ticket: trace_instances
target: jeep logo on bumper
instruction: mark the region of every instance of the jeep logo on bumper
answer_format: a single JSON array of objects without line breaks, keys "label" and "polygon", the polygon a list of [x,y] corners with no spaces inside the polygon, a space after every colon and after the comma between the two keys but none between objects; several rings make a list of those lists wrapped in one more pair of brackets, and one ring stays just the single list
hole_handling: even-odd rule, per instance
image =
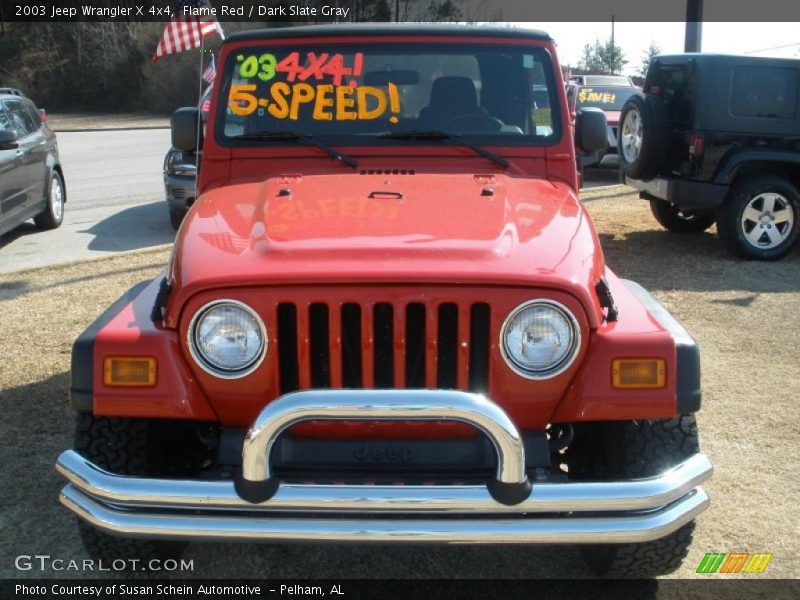
[{"label": "jeep logo on bumper", "polygon": [[370,444],[362,443],[358,448],[353,451],[352,455],[354,459],[360,462],[391,463],[396,463],[403,464],[414,461],[414,453],[412,449],[399,444]]}]

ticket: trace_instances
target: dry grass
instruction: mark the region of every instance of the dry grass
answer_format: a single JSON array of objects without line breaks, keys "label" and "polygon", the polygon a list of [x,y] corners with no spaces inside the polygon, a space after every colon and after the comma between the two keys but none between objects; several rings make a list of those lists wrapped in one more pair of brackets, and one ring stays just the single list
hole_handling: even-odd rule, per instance
[{"label": "dry grass", "polygon": [[48,114],[48,125],[55,131],[75,131],[100,129],[155,128],[168,128],[170,124],[169,116],[140,114],[136,113],[108,114],[62,113]]},{"label": "dry grass", "polygon": [[[713,235],[675,236],[659,230],[644,203],[631,194],[620,194],[620,189],[589,192],[584,197],[600,235],[609,264],[619,275],[639,281],[664,303],[699,341],[703,360],[704,407],[699,415],[702,448],[714,461],[717,473],[708,486],[713,507],[700,518],[692,551],[678,577],[691,577],[705,551],[771,551],[775,556],[765,575],[788,578],[800,576],[798,529],[800,521],[800,486],[794,470],[800,462],[800,426],[796,417],[800,385],[798,342],[800,335],[800,258],[798,253],[776,264],[742,263],[729,257]],[[81,573],[20,573],[13,569],[13,556],[40,553],[69,559],[83,556],[71,519],[56,501],[60,483],[51,466],[57,453],[71,444],[72,415],[66,398],[71,341],[109,304],[136,281],[157,275],[168,258],[165,250],[75,265],[0,276],[0,313],[2,320],[0,379],[0,444],[4,469],[0,576],[77,576]],[[574,548],[419,548],[289,546],[285,547],[193,544],[188,551],[198,577],[583,577],[587,575]]]},{"label": "dry grass", "polygon": [[[645,203],[634,194],[607,197],[608,191],[585,195],[585,200],[601,239],[608,263],[621,276],[637,280],[648,289],[689,329],[701,348],[704,404],[698,416],[702,448],[716,465],[714,479],[706,486],[712,498],[712,509],[699,519],[694,544],[686,566],[697,565],[705,552],[746,551],[775,553],[767,572],[774,577],[797,577],[800,573],[798,530],[800,522],[800,485],[793,474],[800,461],[800,424],[796,418],[800,384],[800,254],[796,252],[777,263],[742,262],[731,258],[713,234],[680,236],[658,229]],[[692,571],[686,567],[677,575],[688,576]]]}]

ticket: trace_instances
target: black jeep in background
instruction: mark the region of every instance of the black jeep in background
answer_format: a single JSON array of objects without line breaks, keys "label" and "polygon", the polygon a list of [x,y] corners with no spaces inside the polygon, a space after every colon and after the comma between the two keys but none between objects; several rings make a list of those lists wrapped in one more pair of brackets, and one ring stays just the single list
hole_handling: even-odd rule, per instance
[{"label": "black jeep in background", "polygon": [[620,166],[626,183],[640,191],[640,197],[649,200],[655,219],[669,231],[684,233],[702,232],[716,222],[719,236],[739,257],[771,261],[787,255],[797,243],[800,227],[800,68],[799,60],[689,53],[681,55],[657,57],[650,65],[642,94],[631,97],[622,109],[618,138]]}]

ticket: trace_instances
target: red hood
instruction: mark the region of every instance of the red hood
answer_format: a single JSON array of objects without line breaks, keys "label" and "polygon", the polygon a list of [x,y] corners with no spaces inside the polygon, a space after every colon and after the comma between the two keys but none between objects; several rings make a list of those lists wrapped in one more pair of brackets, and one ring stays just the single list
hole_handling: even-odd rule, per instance
[{"label": "red hood", "polygon": [[277,176],[258,183],[230,184],[204,194],[189,213],[176,241],[171,273],[176,285],[168,309],[168,325],[175,326],[182,306],[190,296],[204,289],[235,286],[316,283],[385,283],[424,282],[553,287],[567,291],[583,301],[592,325],[598,322],[599,312],[592,288],[604,267],[595,233],[578,199],[568,186],[541,179],[514,178],[502,175],[438,174],[339,174]]}]

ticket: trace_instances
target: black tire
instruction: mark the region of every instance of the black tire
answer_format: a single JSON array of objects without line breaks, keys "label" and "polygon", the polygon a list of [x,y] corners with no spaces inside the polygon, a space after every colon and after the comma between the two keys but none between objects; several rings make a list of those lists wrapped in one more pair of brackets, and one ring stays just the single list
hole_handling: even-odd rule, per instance
[{"label": "black tire", "polygon": [[[620,168],[626,176],[636,179],[649,180],[656,176],[665,163],[669,139],[668,126],[665,112],[662,102],[657,96],[637,94],[629,98],[624,105],[620,115],[617,144]],[[635,111],[641,120],[641,143],[636,158],[628,158],[623,143],[623,133],[627,119],[632,118]]]},{"label": "black tire", "polygon": [[[731,251],[741,258],[768,261],[776,260],[785,256],[796,246],[800,232],[800,192],[794,184],[784,177],[777,175],[764,175],[735,182],[731,188],[726,199],[717,212],[717,225],[719,237]],[[785,210],[790,211],[792,222],[776,222],[774,213],[772,219],[762,223],[743,218],[751,202],[758,207],[761,195],[766,193],[779,194],[780,200],[774,200],[775,207],[785,204]],[[781,242],[770,247],[770,236],[773,232],[784,238]],[[758,241],[753,242],[752,237],[763,231]],[[762,198],[760,207],[764,207]]]},{"label": "black tire", "polygon": [[[96,417],[89,413],[79,413],[76,418],[75,449],[84,456],[99,466],[116,474],[140,476],[150,476],[159,474],[163,453],[158,450],[160,437],[148,421],[141,419],[110,418]],[[180,558],[187,544],[182,542],[175,542],[122,538],[105,534],[79,519],[78,524],[85,552],[94,560],[102,560],[107,564],[115,560],[139,559],[145,568],[150,560],[157,559]]]},{"label": "black tire", "polygon": [[682,211],[672,204],[666,201],[659,199],[651,199],[650,204],[651,212],[659,224],[667,230],[674,233],[686,234],[703,232],[713,225],[716,219],[713,211],[693,210],[695,211]]},{"label": "black tire", "polygon": [[[63,221],[64,211],[64,207],[66,200],[66,191],[61,174],[56,170],[52,170],[45,199],[46,203],[46,209],[34,217],[35,224],[39,229],[46,230],[54,229],[60,227]],[[56,189],[61,189],[60,210],[53,203],[57,201],[53,196]],[[53,187],[58,185],[58,188]]]},{"label": "black tire", "polygon": [[[571,478],[583,479],[608,480],[643,478],[657,475],[699,452],[697,428],[694,414],[685,414],[669,420],[599,423],[576,426],[575,440],[566,453]],[[694,520],[664,538],[644,543],[588,545],[581,548],[584,559],[591,570],[599,576],[615,578],[650,578],[670,573],[679,568],[688,552],[694,529]]]},{"label": "black tire", "polygon": [[178,231],[187,211],[179,209],[173,208],[169,208],[169,216],[171,225],[175,231]]}]

